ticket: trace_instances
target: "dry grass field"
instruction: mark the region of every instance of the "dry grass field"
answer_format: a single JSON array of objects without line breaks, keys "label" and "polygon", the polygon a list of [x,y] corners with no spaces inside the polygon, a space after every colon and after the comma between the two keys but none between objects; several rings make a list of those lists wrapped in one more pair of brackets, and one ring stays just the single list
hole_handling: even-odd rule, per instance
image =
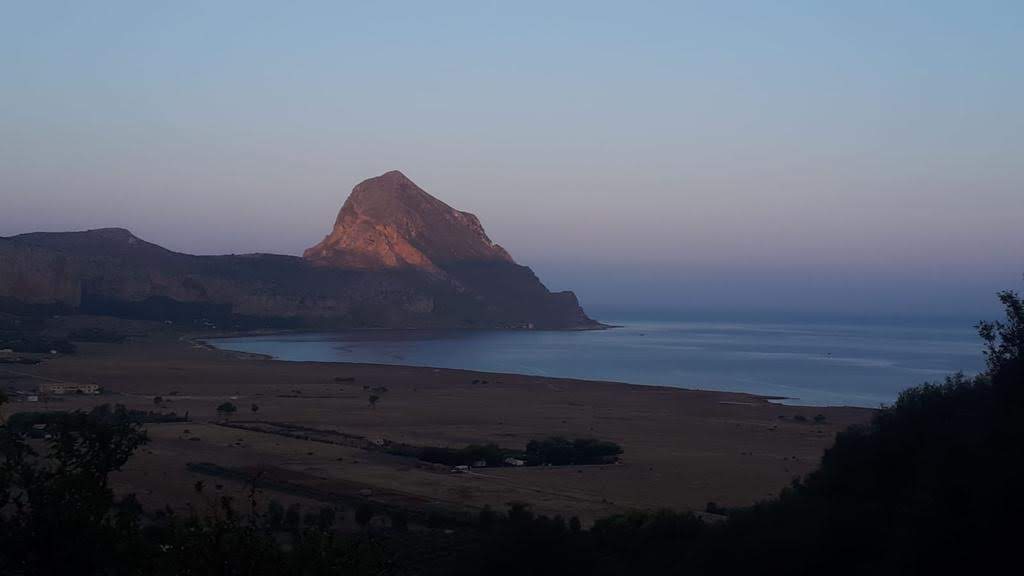
[{"label": "dry grass field", "polygon": [[[104,391],[100,396],[57,396],[44,403],[11,403],[4,411],[85,409],[103,403],[190,416],[187,423],[147,424],[150,440],[115,478],[117,490],[136,493],[147,508],[209,506],[223,494],[245,503],[254,484],[261,502],[271,498],[313,506],[349,506],[362,501],[420,511],[474,512],[483,507],[504,508],[508,502],[527,502],[539,513],[578,516],[585,521],[629,509],[668,508],[703,510],[708,502],[739,507],[776,494],[793,478],[810,471],[839,429],[869,419],[871,411],[853,408],[810,408],[779,405],[751,395],[500,374],[392,366],[281,362],[212,349],[169,331],[155,330],[119,344],[80,344],[78,354],[50,358],[35,366],[0,366],[7,388],[28,390],[49,381],[99,384]],[[555,435],[610,440],[624,447],[621,462],[613,465],[474,469],[471,473],[453,473],[449,468],[389,454],[373,447],[388,442],[454,447],[491,442],[507,448],[523,448],[530,440]],[[222,402],[233,402],[239,410],[228,419],[216,412]],[[380,397],[373,407],[368,400],[372,393]]]}]

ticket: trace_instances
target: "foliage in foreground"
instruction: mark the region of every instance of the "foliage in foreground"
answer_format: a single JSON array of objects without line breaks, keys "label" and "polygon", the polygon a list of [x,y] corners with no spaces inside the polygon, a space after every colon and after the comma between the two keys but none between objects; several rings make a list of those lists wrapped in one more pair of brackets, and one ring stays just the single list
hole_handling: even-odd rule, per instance
[{"label": "foliage in foreground", "polygon": [[[956,374],[941,384],[924,385],[904,392],[894,406],[880,411],[869,425],[841,432],[815,472],[783,491],[780,497],[731,514],[725,523],[706,524],[691,514],[638,512],[599,520],[590,530],[581,530],[578,521],[534,516],[525,506],[514,505],[503,515],[485,509],[475,526],[452,530],[410,529],[395,517],[392,527],[343,536],[332,529],[330,515],[314,517],[305,527],[282,511],[241,515],[225,500],[215,512],[180,519],[167,514],[145,520],[132,498],[116,499],[107,486],[107,474],[121,466],[145,438],[122,408],[66,415],[49,441],[45,460],[36,454],[24,438],[3,427],[0,486],[0,574],[24,574],[98,574],[708,574],[715,573],[842,574],[975,573],[1013,560],[1024,498],[1024,309],[1017,294],[1001,293],[1007,321],[979,325],[989,369],[973,379]],[[356,514],[361,524],[369,524],[371,512]]]}]

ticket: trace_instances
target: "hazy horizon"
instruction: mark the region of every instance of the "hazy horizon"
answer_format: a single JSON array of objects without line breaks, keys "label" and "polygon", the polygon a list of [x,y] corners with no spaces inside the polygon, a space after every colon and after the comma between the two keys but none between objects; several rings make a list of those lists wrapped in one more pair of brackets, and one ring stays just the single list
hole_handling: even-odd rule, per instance
[{"label": "hazy horizon", "polygon": [[489,234],[554,290],[573,289],[589,310],[702,310],[882,316],[977,317],[994,313],[996,290],[1021,287],[1024,256],[1024,39],[1019,32],[1024,6],[1013,2],[767,6],[756,2],[727,8],[714,3],[570,4],[357,5],[309,4],[301,8],[255,3],[182,3],[158,7],[118,1],[92,6],[39,2],[9,7],[1,24],[0,131],[0,235],[119,226],[172,250],[202,254],[257,252],[298,254],[324,237],[352,185],[388,170],[398,168],[437,198],[480,217]]}]

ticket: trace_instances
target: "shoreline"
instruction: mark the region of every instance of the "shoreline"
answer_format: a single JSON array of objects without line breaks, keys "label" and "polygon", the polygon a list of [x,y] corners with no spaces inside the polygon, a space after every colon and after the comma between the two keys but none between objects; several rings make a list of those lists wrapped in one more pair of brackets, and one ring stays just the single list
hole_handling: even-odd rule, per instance
[{"label": "shoreline", "polygon": [[[878,408],[846,404],[785,403],[789,400],[800,401],[799,397],[760,394],[733,390],[723,390],[631,382],[620,380],[608,380],[567,376],[542,375],[438,366],[393,363],[351,362],[328,360],[291,360],[277,357],[271,354],[233,350],[214,345],[207,340],[298,334],[329,334],[326,332],[292,331],[254,334],[250,333],[239,333],[228,336],[193,336],[183,337],[195,345],[245,358],[253,358],[267,361],[298,364],[310,363],[328,365],[372,367],[386,367],[404,369],[426,369],[509,377],[533,378],[572,381],[582,383],[595,383],[648,388],[708,393],[715,393],[747,396],[763,401],[783,406],[807,408],[841,408],[875,410]],[[370,329],[390,332],[394,329]]]},{"label": "shoreline", "polygon": [[[707,502],[740,507],[775,495],[793,479],[810,471],[839,430],[870,420],[872,409],[780,405],[755,394],[684,389],[613,382],[394,365],[282,361],[233,352],[198,342],[208,335],[154,332],[120,343],[82,343],[78,354],[49,358],[40,364],[18,368],[26,375],[8,381],[7,387],[34,391],[43,378],[101,385],[103,395],[65,395],[44,403],[15,402],[5,406],[5,414],[37,410],[88,410],[100,404],[123,404],[131,410],[188,415],[189,422],[146,424],[150,440],[113,479],[117,491],[136,493],[147,508],[204,504],[191,486],[211,478],[194,464],[211,461],[227,472],[217,493],[244,499],[248,486],[244,480],[259,468],[304,489],[304,493],[332,494],[429,511],[434,506],[455,510],[504,507],[510,501],[525,501],[540,513],[579,516],[584,522],[615,513],[658,507],[701,511]],[[523,449],[530,441],[554,436],[608,440],[623,446],[622,463],[604,467],[568,466],[549,469],[488,468],[485,474],[454,474],[406,457],[219,425],[225,421],[216,408],[227,401],[238,406],[238,419],[265,422],[265,431],[288,426],[363,437],[375,441],[458,448],[492,443],[504,448]],[[267,487],[266,498],[297,498]],[[374,406],[366,400],[371,394],[381,398]]]}]

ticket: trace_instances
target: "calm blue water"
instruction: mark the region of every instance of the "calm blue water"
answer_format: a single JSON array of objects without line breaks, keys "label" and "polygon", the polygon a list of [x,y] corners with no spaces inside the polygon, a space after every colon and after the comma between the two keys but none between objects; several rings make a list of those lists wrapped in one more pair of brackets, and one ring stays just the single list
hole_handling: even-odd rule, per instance
[{"label": "calm blue water", "polygon": [[581,332],[478,331],[367,331],[216,339],[209,342],[224,349],[269,355],[280,360],[393,364],[618,381],[688,388],[747,392],[787,398],[788,403],[810,405],[849,405],[874,407],[893,402],[902,389],[928,381],[937,381],[958,370],[974,374],[983,368],[979,341],[972,327],[900,326],[806,323],[635,322],[627,321],[611,322],[624,326],[613,330]]}]

